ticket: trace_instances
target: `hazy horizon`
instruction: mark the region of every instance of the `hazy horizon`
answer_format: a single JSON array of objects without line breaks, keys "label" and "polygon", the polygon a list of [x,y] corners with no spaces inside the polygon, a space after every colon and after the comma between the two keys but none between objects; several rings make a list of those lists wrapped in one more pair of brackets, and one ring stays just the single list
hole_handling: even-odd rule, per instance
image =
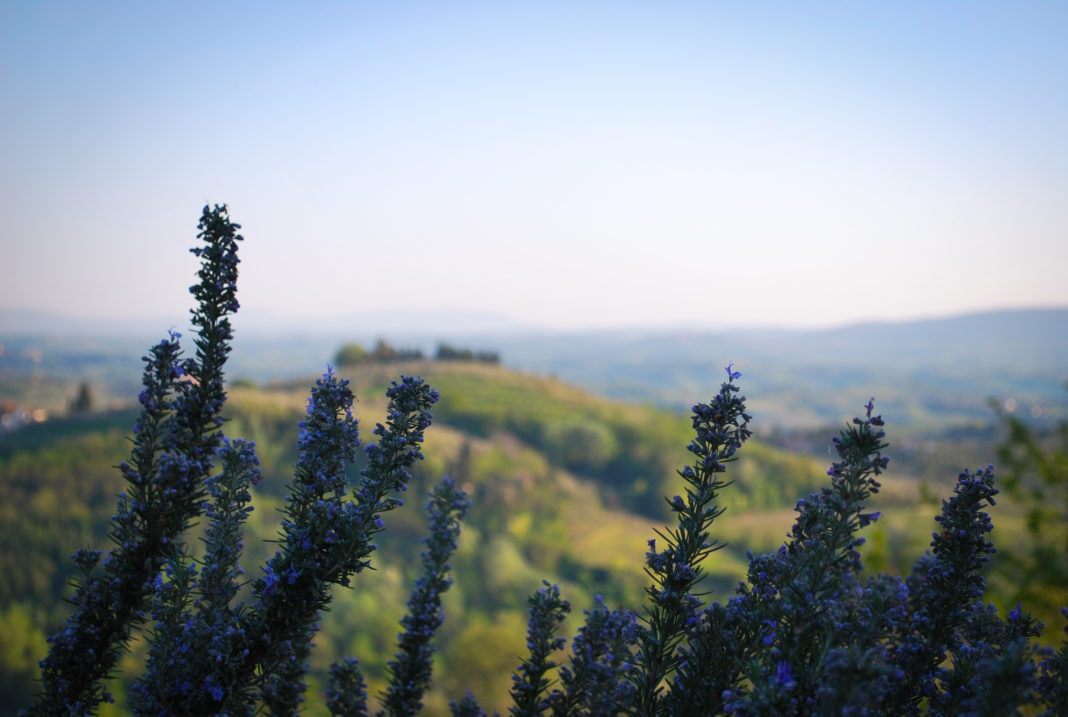
[{"label": "hazy horizon", "polygon": [[[823,325],[741,323],[697,328],[660,322],[648,325],[555,327],[520,322],[503,315],[490,312],[414,311],[380,312],[329,317],[282,316],[268,312],[249,312],[243,309],[231,319],[239,333],[264,338],[267,334],[333,336],[341,338],[373,335],[377,338],[418,335],[426,337],[435,335],[446,341],[449,337],[507,335],[590,333],[674,334],[691,332],[701,334],[763,332],[817,332],[844,330],[868,326],[900,326],[957,320],[1003,314],[1067,313],[1067,305],[1004,307],[891,319],[861,319]],[[189,331],[188,314],[176,311],[168,314],[119,317],[78,315],[23,307],[0,307],[0,331],[21,334],[81,335],[110,328],[108,335],[138,334],[144,331],[163,332],[169,329]],[[337,320],[355,320],[363,323],[350,326],[338,325]],[[34,323],[40,320],[47,322],[43,331]]]},{"label": "hazy horizon", "polygon": [[0,306],[120,322],[184,318],[197,261],[188,252],[202,205],[226,201],[245,236],[239,297],[246,314],[285,322],[386,314],[492,315],[491,321],[542,330],[825,328],[871,321],[910,321],[994,310],[1067,306],[1068,227],[1068,42],[1068,5],[898,2],[891,6],[814,3],[613,3],[305,4],[295,7],[248,3],[160,5],[41,3],[0,5],[0,157],[0,212],[5,218]]}]

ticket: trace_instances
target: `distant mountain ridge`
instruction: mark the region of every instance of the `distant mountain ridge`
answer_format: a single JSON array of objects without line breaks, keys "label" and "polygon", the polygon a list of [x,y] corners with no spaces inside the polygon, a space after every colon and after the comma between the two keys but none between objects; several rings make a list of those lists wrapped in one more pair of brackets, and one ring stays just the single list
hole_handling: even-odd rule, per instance
[{"label": "distant mountain ridge", "polygon": [[918,421],[925,405],[936,413],[951,407],[962,418],[989,419],[988,397],[1014,397],[1046,412],[1064,404],[1063,387],[1068,371],[1068,308],[984,312],[956,317],[892,323],[866,323],[821,330],[744,330],[717,332],[646,332],[543,336],[538,341],[504,342],[498,347],[506,364],[532,371],[545,371],[612,397],[687,406],[697,398],[715,391],[723,377],[722,365],[732,360],[745,375],[747,392],[754,397],[754,409],[765,411],[778,425],[833,420],[849,415],[872,394],[895,403],[905,424]]},{"label": "distant mountain ridge", "polygon": [[[642,337],[667,335],[690,335],[725,336],[766,341],[802,337],[852,340],[889,333],[897,337],[928,338],[947,329],[954,333],[990,329],[1029,336],[1035,332],[1068,328],[1068,306],[1000,309],[918,319],[852,322],[825,328],[745,327],[688,329],[647,327],[599,329],[558,329],[529,326],[492,311],[401,310],[371,313],[356,312],[342,317],[305,319],[285,317],[244,307],[234,319],[235,325],[256,336],[280,333],[351,338],[350,334],[424,339],[463,336],[597,335],[620,337]],[[182,324],[189,318],[185,311],[171,316],[146,316],[118,319],[78,317],[60,312],[24,308],[0,307],[0,334],[85,335],[127,336]]]},{"label": "distant mountain ridge", "polygon": [[[253,315],[237,317],[231,376],[260,382],[319,374],[346,342],[371,346],[377,338],[432,354],[438,341],[500,353],[504,366],[541,375],[552,375],[612,398],[683,408],[715,392],[724,376],[722,367],[732,361],[744,373],[753,408],[767,425],[797,426],[826,425],[851,415],[874,394],[900,425],[930,428],[950,419],[954,423],[987,422],[992,417],[987,398],[1010,399],[1035,419],[1054,419],[1065,414],[1064,382],[1068,374],[1068,308],[1038,308],[980,312],[953,317],[896,322],[869,322],[828,329],[737,329],[718,331],[647,330],[553,331],[492,327],[473,319],[466,330],[451,329],[441,314],[397,316],[390,330],[375,330],[354,320],[326,330],[271,323]],[[146,326],[148,322],[82,322],[43,313],[0,311],[0,343],[8,346],[0,356],[0,379],[27,370],[76,380],[81,376],[139,376],[141,354],[173,325]],[[428,328],[425,321],[437,320],[438,330]]]}]

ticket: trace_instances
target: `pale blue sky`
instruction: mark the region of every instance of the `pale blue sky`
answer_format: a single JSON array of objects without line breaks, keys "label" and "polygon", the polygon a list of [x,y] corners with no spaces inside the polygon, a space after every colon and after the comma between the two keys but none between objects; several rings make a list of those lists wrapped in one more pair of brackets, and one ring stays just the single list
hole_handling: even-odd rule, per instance
[{"label": "pale blue sky", "polygon": [[560,328],[642,326],[822,326],[864,319],[906,319],[1001,307],[1068,305],[1068,4],[1023,2],[301,3],[0,2],[0,307],[32,307],[88,317],[132,318],[183,315],[196,262],[187,252],[204,202],[227,202],[246,233],[240,300],[250,311],[289,317],[419,309],[496,312],[523,324]]}]

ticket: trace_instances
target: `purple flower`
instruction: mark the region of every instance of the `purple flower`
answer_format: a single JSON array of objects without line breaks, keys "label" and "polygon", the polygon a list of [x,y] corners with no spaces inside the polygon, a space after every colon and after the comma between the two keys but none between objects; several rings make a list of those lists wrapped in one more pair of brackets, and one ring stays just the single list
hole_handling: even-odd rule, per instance
[{"label": "purple flower", "polygon": [[783,690],[789,691],[793,689],[795,685],[794,677],[790,665],[784,661],[777,664],[776,671],[774,678],[774,683]]}]

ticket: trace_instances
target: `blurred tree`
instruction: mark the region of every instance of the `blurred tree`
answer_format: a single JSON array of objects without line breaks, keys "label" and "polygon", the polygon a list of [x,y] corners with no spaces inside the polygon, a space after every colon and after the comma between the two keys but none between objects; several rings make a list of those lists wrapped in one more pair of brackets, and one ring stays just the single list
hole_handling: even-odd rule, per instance
[{"label": "blurred tree", "polygon": [[435,355],[435,360],[442,361],[473,361],[496,365],[500,365],[500,357],[497,352],[487,351],[475,351],[471,349],[463,348],[458,348],[446,343],[442,343],[438,345]]},{"label": "blurred tree", "polygon": [[455,479],[459,485],[463,486],[470,483],[473,477],[472,462],[472,447],[469,439],[465,439],[462,443],[455,461],[451,465],[448,471]]},{"label": "blurred tree", "polygon": [[545,432],[545,447],[553,461],[571,470],[582,472],[600,470],[617,454],[620,448],[610,427],[604,424],[568,417],[554,422],[548,425]]},{"label": "blurred tree", "polygon": [[69,403],[69,412],[73,415],[81,415],[93,411],[94,401],[88,381],[83,379],[80,383],[76,397]]},{"label": "blurred tree", "polygon": [[[12,603],[0,612],[0,694],[15,705],[25,704],[31,698],[36,687],[34,679],[38,671],[37,662],[46,653],[45,632],[35,623],[30,606],[23,603]],[[0,706],[0,715],[13,714],[15,710]]]},{"label": "blurred tree", "polygon": [[1068,421],[1061,421],[1053,430],[1039,431],[1008,410],[999,402],[992,400],[992,404],[1007,430],[1007,436],[997,449],[1000,471],[1007,492],[1026,506],[1026,525],[1031,540],[1029,552],[1002,547],[1019,573],[1017,598],[1052,616],[1068,599]]},{"label": "blurred tree", "polygon": [[417,349],[404,348],[398,349],[380,338],[372,350],[368,351],[358,344],[346,344],[341,347],[335,356],[334,363],[339,366],[353,366],[369,362],[386,363],[409,360],[421,360],[425,358],[421,350]]},{"label": "blurred tree", "polygon": [[435,360],[444,361],[469,361],[474,360],[474,353],[469,349],[460,349],[445,343],[443,343],[438,346],[435,356]]},{"label": "blurred tree", "polygon": [[369,358],[368,352],[361,346],[357,344],[345,344],[339,350],[334,359],[335,364],[339,366],[348,366],[357,365],[366,362]]},{"label": "blurred tree", "polygon": [[376,343],[375,347],[371,353],[371,355],[375,361],[384,362],[388,362],[398,360],[399,356],[399,351],[382,339],[379,339]]}]

